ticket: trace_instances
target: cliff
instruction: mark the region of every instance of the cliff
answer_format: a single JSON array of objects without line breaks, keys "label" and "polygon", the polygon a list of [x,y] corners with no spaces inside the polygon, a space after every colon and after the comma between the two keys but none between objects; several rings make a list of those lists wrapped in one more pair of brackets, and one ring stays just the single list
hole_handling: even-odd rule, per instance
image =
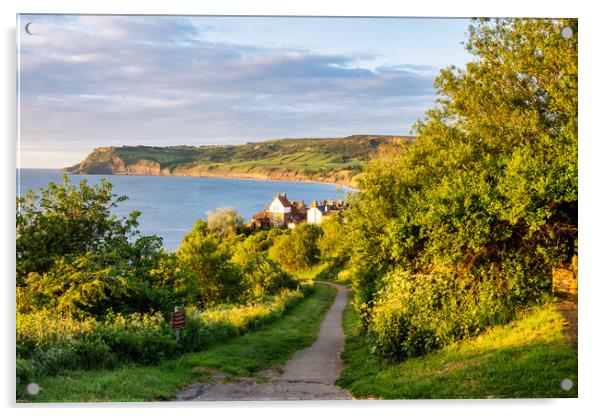
[{"label": "cliff", "polygon": [[162,147],[140,146],[105,147],[95,149],[80,163],[65,169],[68,173],[79,174],[162,175],[212,177],[230,177],[269,180],[314,181],[352,185],[354,176],[362,170],[362,165],[386,146],[401,146],[411,142],[414,137],[398,136],[355,135],[343,138],[309,139],[283,139],[237,145],[191,146],[174,146]]}]

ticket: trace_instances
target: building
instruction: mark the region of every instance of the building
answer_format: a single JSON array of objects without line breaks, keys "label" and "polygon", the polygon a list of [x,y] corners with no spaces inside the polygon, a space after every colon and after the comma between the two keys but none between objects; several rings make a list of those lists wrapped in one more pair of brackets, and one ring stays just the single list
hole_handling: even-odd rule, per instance
[{"label": "building", "polygon": [[340,199],[336,202],[332,199],[328,201],[324,199],[319,206],[315,199],[308,209],[304,201],[289,201],[285,193],[278,193],[267,206],[265,210],[258,212],[252,216],[250,227],[255,229],[268,228],[281,228],[286,227],[291,229],[304,222],[320,225],[325,217],[340,216],[342,211],[348,208],[344,202]]},{"label": "building", "polygon": [[262,228],[269,228],[270,225],[269,214],[267,210],[263,211],[260,211],[252,216],[250,227],[255,229]]},{"label": "building", "polygon": [[286,197],[286,193],[282,194],[278,193],[278,195],[274,197],[268,208],[268,213],[271,227],[282,227],[288,224],[292,219],[292,205]]},{"label": "building", "polygon": [[319,206],[316,200],[312,201],[311,207],[307,210],[307,222],[312,224],[321,225],[324,219],[325,218],[334,216],[339,217],[341,216],[343,210],[347,209],[346,203],[339,199],[335,204],[335,201],[331,199],[330,201],[323,200]]},{"label": "building", "polygon": [[307,222],[310,223],[316,224],[318,225],[322,223],[323,216],[324,212],[324,205],[318,205],[316,201],[317,200],[313,200],[311,205],[307,212]]}]

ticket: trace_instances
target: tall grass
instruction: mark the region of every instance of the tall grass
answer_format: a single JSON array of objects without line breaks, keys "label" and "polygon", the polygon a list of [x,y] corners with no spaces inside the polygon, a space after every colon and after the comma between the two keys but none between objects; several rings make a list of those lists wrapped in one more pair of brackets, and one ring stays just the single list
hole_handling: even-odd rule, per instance
[{"label": "tall grass", "polygon": [[171,329],[168,321],[161,313],[147,314],[115,315],[111,313],[103,322],[92,318],[79,320],[70,316],[63,316],[47,311],[17,315],[17,384],[21,386],[41,376],[59,374],[65,370],[99,368],[113,368],[123,363],[156,363],[183,353],[202,350],[215,343],[247,332],[279,318],[314,288],[310,284],[295,290],[284,290],[275,296],[266,297],[246,305],[225,305],[205,310],[199,310],[193,307],[187,308],[187,325],[178,336]]}]

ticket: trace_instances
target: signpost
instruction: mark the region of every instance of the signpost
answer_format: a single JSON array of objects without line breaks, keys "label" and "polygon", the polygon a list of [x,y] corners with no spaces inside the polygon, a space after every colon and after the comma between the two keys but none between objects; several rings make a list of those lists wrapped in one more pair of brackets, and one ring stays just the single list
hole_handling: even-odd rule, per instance
[{"label": "signpost", "polygon": [[176,336],[178,340],[179,338],[179,330],[185,328],[186,324],[186,315],[184,310],[180,310],[179,307],[175,307],[172,315],[171,324],[173,330],[175,330]]}]

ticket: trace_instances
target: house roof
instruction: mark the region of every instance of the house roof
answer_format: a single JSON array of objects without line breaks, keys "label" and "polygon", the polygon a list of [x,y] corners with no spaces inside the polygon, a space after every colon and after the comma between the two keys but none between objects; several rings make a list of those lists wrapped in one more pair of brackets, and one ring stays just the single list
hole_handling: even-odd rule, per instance
[{"label": "house roof", "polygon": [[288,199],[284,196],[279,194],[274,198],[277,199],[281,202],[284,207],[290,207],[292,206]]},{"label": "house roof", "polygon": [[256,219],[259,220],[264,219],[269,217],[269,216],[268,212],[264,211],[260,211],[258,212],[252,216],[252,219]]}]

